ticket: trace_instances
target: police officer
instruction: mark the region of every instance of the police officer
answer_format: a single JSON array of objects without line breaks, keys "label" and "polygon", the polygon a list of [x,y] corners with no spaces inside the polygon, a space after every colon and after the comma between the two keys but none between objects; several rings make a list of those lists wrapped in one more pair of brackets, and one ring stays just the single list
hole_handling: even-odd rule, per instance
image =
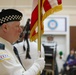
[{"label": "police officer", "polygon": [[44,68],[45,62],[43,58],[38,58],[30,68],[26,71],[24,69],[18,60],[13,51],[13,46],[11,45],[15,42],[16,42],[20,35],[22,31],[21,27],[20,26],[20,21],[22,18],[22,13],[19,11],[15,9],[3,9],[0,13],[0,75],[35,75]]}]

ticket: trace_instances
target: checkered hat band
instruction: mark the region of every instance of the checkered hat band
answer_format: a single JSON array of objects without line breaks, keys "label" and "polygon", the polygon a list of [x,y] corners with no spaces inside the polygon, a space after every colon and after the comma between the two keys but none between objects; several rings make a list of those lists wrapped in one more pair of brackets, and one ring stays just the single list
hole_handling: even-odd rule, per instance
[{"label": "checkered hat band", "polygon": [[17,15],[11,15],[3,17],[0,19],[0,24],[1,24],[12,21],[20,21],[22,17],[23,16]]}]

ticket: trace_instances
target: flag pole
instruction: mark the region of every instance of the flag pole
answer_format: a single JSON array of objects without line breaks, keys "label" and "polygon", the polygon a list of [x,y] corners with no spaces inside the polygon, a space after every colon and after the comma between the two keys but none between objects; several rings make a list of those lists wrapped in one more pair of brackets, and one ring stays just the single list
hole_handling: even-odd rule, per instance
[{"label": "flag pole", "polygon": [[[40,0],[38,0],[38,51],[41,57],[41,32],[40,19],[40,15],[41,17],[40,10]],[[40,75],[40,71],[39,73],[36,75]]]},{"label": "flag pole", "polygon": [[40,10],[40,0],[38,0],[38,51],[42,50],[41,49],[41,32],[40,19],[40,15],[41,17]]}]

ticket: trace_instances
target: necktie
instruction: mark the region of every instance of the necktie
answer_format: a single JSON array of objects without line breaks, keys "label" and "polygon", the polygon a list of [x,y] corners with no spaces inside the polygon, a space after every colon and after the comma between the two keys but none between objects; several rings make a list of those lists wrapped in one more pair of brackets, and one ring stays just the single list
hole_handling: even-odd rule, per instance
[{"label": "necktie", "polygon": [[14,45],[14,49],[13,49],[15,54],[17,57],[22,66],[23,66],[24,70],[25,70],[25,69],[23,65],[19,56],[19,54],[17,49]]}]

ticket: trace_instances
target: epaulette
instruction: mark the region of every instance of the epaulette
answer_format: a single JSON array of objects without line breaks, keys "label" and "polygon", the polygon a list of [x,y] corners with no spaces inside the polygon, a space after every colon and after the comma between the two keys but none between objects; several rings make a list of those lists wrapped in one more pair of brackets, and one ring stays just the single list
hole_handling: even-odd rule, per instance
[{"label": "epaulette", "polygon": [[0,44],[0,49],[4,50],[5,49],[5,45],[1,43]]}]

